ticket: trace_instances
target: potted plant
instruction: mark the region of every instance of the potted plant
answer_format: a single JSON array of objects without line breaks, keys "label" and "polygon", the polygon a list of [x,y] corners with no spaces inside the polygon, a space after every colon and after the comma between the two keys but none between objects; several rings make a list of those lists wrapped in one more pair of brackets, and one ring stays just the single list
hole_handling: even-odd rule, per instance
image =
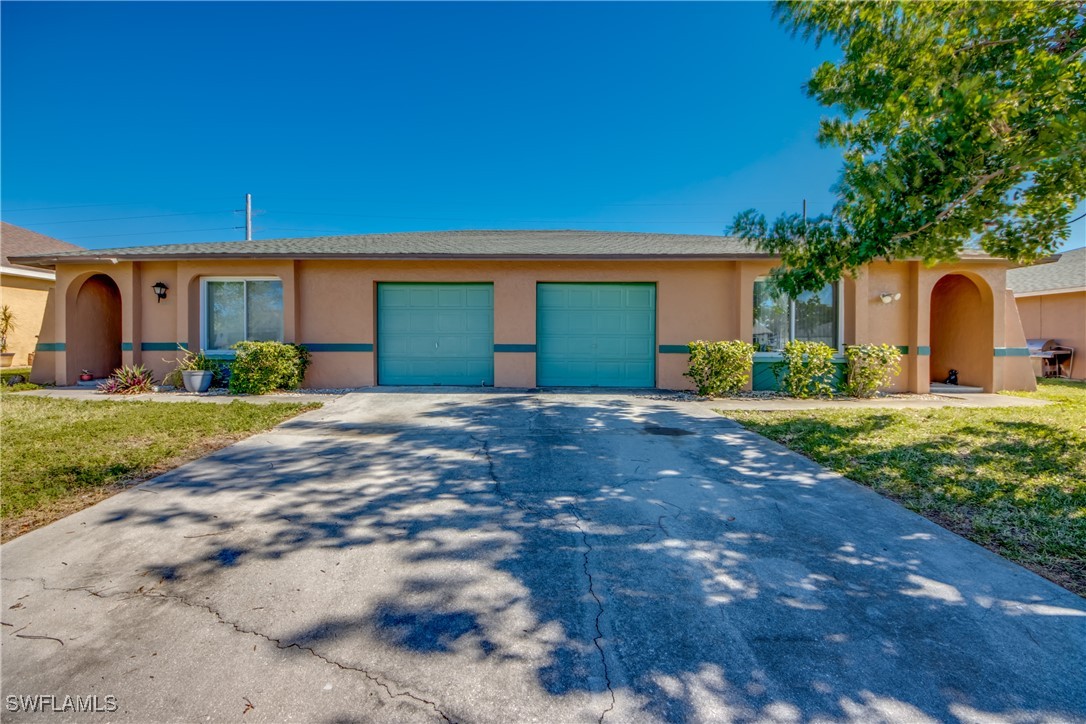
[{"label": "potted plant", "polygon": [[178,368],[181,372],[184,386],[187,391],[195,393],[203,393],[209,389],[216,373],[221,371],[221,365],[219,361],[209,357],[202,351],[194,353],[186,350],[185,354],[178,361]]},{"label": "potted plant", "polygon": [[82,369],[78,379],[85,382],[91,381],[94,379],[93,375],[90,371],[86,369]]},{"label": "potted plant", "polygon": [[8,352],[8,334],[16,329],[15,316],[9,306],[5,304],[0,309],[0,367],[8,368],[12,366],[14,356],[14,352]]}]

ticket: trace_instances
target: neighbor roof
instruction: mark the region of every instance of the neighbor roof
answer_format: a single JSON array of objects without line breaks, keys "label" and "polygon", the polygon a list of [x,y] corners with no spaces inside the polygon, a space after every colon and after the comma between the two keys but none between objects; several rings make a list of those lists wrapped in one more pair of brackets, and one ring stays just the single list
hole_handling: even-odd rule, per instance
[{"label": "neighbor roof", "polygon": [[1007,275],[1007,286],[1018,296],[1058,292],[1066,292],[1086,290],[1086,246],[1061,253],[1056,261],[1008,270]]},{"label": "neighbor roof", "polygon": [[86,251],[81,247],[5,222],[0,222],[0,264],[6,267],[37,270],[18,263],[13,263],[8,257],[31,257],[76,251]]},{"label": "neighbor roof", "polygon": [[746,242],[733,237],[643,233],[583,231],[487,231],[446,231],[373,234],[198,243],[88,250],[76,252],[39,254],[21,261],[42,265],[105,258],[125,260],[151,260],[171,258],[392,258],[415,259],[458,258],[500,258],[505,259],[551,257],[650,258],[673,257],[768,257]]}]

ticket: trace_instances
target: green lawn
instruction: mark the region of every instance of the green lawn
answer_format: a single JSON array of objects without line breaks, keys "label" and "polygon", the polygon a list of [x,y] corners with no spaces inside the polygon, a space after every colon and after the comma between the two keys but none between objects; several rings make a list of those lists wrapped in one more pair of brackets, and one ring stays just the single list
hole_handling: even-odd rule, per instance
[{"label": "green lawn", "polygon": [[61,517],[100,500],[129,485],[272,426],[316,405],[277,403],[258,405],[234,401],[228,404],[62,400],[7,393],[0,404],[0,515],[3,519],[4,540]]},{"label": "green lawn", "polygon": [[29,380],[31,369],[30,367],[12,367],[0,369],[0,388],[0,392],[4,392],[19,391],[31,389],[37,389],[41,386],[27,382],[17,383],[9,387],[6,383],[9,378],[20,374],[24,379]]},{"label": "green lawn", "polygon": [[1042,379],[1037,392],[1013,394],[1052,401],[1050,406],[1021,408],[890,410],[831,410],[784,412],[724,412],[745,426],[895,500],[914,511],[1086,597],[1086,383]]}]

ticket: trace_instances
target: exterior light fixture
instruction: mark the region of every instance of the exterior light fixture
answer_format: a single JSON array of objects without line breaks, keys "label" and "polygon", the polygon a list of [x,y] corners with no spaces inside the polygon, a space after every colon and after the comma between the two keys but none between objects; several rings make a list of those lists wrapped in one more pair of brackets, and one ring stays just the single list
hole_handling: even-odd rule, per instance
[{"label": "exterior light fixture", "polygon": [[901,296],[900,292],[896,293],[884,292],[880,294],[880,300],[885,304],[889,304],[892,302],[900,300]]},{"label": "exterior light fixture", "polygon": [[152,287],[153,290],[158,299],[158,302],[160,302],[166,298],[167,294],[168,286],[164,283],[160,281],[155,283]]}]

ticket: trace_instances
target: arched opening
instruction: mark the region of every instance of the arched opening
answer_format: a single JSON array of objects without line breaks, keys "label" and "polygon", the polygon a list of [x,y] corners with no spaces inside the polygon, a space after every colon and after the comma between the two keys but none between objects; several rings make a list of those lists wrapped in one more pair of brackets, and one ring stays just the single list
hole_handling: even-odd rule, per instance
[{"label": "arched opening", "polygon": [[121,339],[121,297],[119,288],[109,276],[102,274],[95,274],[83,282],[76,295],[74,309],[67,322],[67,331],[69,354],[69,377],[77,377],[82,370],[88,370],[97,378],[107,376],[122,364]]},{"label": "arched opening", "polygon": [[992,303],[973,280],[963,274],[949,274],[938,281],[931,293],[930,316],[930,369],[932,382],[944,382],[952,369],[957,370],[959,385],[979,387],[991,393],[993,384],[993,328]]}]

